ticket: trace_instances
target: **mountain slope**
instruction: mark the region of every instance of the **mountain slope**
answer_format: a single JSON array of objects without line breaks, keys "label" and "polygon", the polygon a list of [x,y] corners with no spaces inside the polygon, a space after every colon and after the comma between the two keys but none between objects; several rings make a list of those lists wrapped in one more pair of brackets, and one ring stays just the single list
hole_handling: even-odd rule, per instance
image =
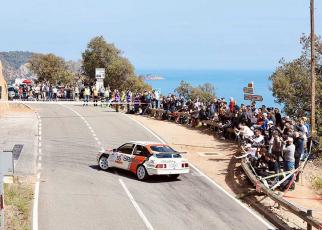
[{"label": "mountain slope", "polygon": [[27,63],[34,53],[26,51],[12,51],[8,52],[0,52],[0,60],[2,61],[3,67],[3,72],[4,76],[7,81],[10,80],[17,78],[33,78],[32,74],[27,67]]}]

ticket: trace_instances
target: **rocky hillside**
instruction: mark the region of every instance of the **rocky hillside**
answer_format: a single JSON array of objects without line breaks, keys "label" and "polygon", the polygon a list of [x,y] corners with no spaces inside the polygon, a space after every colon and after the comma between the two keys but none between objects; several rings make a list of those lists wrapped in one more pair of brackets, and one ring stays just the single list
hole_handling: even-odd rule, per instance
[{"label": "rocky hillside", "polygon": [[[8,52],[0,52],[0,61],[2,61],[3,67],[3,73],[6,80],[12,80],[18,78],[35,79],[36,77],[31,72],[28,68],[28,62],[31,57],[36,53],[31,52],[19,51],[12,51]],[[66,63],[68,67],[72,72],[77,73],[81,73],[81,60],[77,60],[79,61],[67,61]]]},{"label": "rocky hillside", "polygon": [[3,72],[4,76],[7,81],[10,80],[17,78],[34,78],[34,77],[27,67],[29,59],[31,58],[34,53],[30,52],[20,51],[12,51],[8,52],[0,52],[0,60],[2,61],[3,67]]}]

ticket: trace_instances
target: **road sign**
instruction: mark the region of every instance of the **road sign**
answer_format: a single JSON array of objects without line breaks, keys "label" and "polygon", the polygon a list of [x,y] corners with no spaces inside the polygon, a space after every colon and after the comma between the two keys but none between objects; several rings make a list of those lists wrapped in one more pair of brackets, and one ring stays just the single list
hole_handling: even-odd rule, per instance
[{"label": "road sign", "polygon": [[23,145],[21,144],[15,144],[12,151],[13,158],[14,160],[18,160],[19,157],[23,148]]},{"label": "road sign", "polygon": [[263,101],[263,97],[260,95],[246,94],[244,94],[244,100],[259,101]]},{"label": "road sign", "polygon": [[243,90],[244,93],[247,94],[254,94],[254,88],[250,87],[244,87]]},{"label": "road sign", "polygon": [[96,68],[95,71],[95,75],[96,79],[104,79],[105,77],[105,68]]}]

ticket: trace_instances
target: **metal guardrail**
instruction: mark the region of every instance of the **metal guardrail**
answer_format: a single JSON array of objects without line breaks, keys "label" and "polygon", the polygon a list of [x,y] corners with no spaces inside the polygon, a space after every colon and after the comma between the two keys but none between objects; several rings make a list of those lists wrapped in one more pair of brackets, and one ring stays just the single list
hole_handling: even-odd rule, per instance
[{"label": "metal guardrail", "polygon": [[312,210],[303,210],[289,202],[282,197],[273,192],[262,183],[257,178],[253,173],[246,159],[243,159],[241,164],[244,171],[247,176],[256,188],[258,190],[265,194],[280,205],[284,207],[289,211],[297,216],[306,222],[307,222],[307,229],[310,230],[312,229],[312,226],[320,230],[322,230],[322,225],[319,221],[312,217]]}]

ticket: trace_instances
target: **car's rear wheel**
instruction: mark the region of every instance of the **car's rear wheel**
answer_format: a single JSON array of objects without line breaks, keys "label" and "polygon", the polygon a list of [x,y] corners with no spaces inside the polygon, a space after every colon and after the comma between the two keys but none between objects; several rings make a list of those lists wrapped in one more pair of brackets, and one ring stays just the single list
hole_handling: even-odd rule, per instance
[{"label": "car's rear wheel", "polygon": [[108,158],[105,156],[101,156],[103,157],[100,157],[99,161],[99,165],[100,169],[105,170],[107,170],[109,167],[108,162]]},{"label": "car's rear wheel", "polygon": [[168,176],[172,179],[177,179],[180,175],[181,174],[172,174]]},{"label": "car's rear wheel", "polygon": [[141,165],[137,168],[136,175],[138,179],[138,180],[142,181],[147,179],[148,175],[146,170],[144,166],[142,165]]}]

